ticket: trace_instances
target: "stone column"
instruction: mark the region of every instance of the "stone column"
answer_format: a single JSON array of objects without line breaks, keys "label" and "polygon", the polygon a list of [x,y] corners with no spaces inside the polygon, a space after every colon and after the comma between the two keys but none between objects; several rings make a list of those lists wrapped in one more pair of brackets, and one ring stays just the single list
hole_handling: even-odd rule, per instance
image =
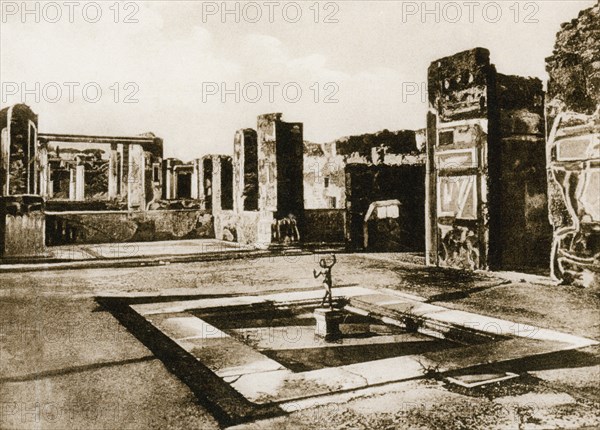
[{"label": "stone column", "polygon": [[10,178],[9,172],[10,160],[10,144],[9,131],[8,127],[3,127],[1,131],[0,140],[0,159],[1,161],[0,172],[2,175],[2,180],[0,181],[2,184],[2,190],[0,190],[0,195],[9,195],[10,185],[9,186]]},{"label": "stone column", "polygon": [[245,161],[244,152],[244,130],[239,130],[235,132],[234,143],[234,148],[232,160],[233,172],[233,188],[234,210],[235,213],[240,213],[244,211],[244,200],[243,196],[244,188],[244,159]]},{"label": "stone column", "polygon": [[165,194],[164,197],[166,200],[175,199],[175,177],[173,159],[164,159],[165,166],[164,171],[165,173],[164,184],[165,182],[164,189]]},{"label": "stone column", "polygon": [[426,265],[433,266],[438,265],[437,236],[437,201],[436,174],[434,156],[434,149],[437,145],[436,115],[432,112],[428,112],[427,117],[427,137],[426,142],[430,142],[426,146],[426,155],[427,153],[426,166],[425,199],[425,227]]},{"label": "stone column", "polygon": [[117,144],[111,144],[109,156],[108,183],[108,198],[113,199],[117,197],[119,193],[118,186],[119,162],[118,164],[119,157],[118,155]]},{"label": "stone column", "polygon": [[77,164],[75,171],[75,201],[85,201],[85,166],[82,164]]},{"label": "stone column", "polygon": [[143,209],[145,205],[145,163],[144,152],[142,146],[138,144],[129,145],[129,161],[128,190],[128,209],[133,210]]},{"label": "stone column", "polygon": [[74,201],[76,200],[76,171],[74,167],[70,165],[69,170],[70,175],[69,182],[69,200]]},{"label": "stone column", "polygon": [[199,183],[198,179],[199,175],[199,164],[197,159],[193,159],[192,162],[193,168],[191,178],[191,198],[195,200],[199,199]]},{"label": "stone column", "polygon": [[204,202],[206,198],[204,190],[204,169],[203,160],[202,158],[194,160],[197,162],[198,170],[197,174],[198,174],[197,180],[198,182],[198,200],[199,200],[204,203]]},{"label": "stone column", "polygon": [[48,157],[47,144],[44,144],[39,147],[38,152],[39,178],[39,182],[40,186],[39,193],[42,197],[46,198],[49,196],[50,180],[50,168],[48,162]]},{"label": "stone column", "polygon": [[46,198],[46,199],[50,199],[53,198],[54,194],[54,184],[52,179],[52,169],[50,163],[48,163],[47,166],[47,170],[46,175],[47,179]]},{"label": "stone column", "polygon": [[212,206],[213,214],[217,212],[221,211],[222,207],[221,196],[221,156],[217,155],[211,156],[213,168],[212,169]]},{"label": "stone column", "polygon": [[257,133],[258,137],[258,156],[259,164],[258,168],[259,186],[259,210],[262,212],[276,212],[278,200],[277,191],[277,169],[276,148],[277,144],[276,133],[276,124],[280,119],[283,114],[280,113],[262,115],[258,117]]}]

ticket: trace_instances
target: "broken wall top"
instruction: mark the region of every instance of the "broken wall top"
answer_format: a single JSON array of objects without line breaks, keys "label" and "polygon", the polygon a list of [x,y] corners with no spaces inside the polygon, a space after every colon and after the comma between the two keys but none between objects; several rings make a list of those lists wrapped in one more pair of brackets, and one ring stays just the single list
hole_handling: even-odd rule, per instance
[{"label": "broken wall top", "polygon": [[546,68],[549,74],[548,91],[548,99],[561,110],[567,110],[589,114],[593,113],[600,104],[600,3],[592,7],[581,11],[578,17],[569,22],[562,25],[560,30],[557,34],[553,55],[546,59]]},{"label": "broken wall top", "polygon": [[490,51],[481,47],[470,50],[461,52],[432,62],[428,70],[428,89],[430,106],[437,109],[442,121],[451,121],[483,117],[487,115],[487,100],[488,86],[495,75],[495,68],[490,63]]},{"label": "broken wall top", "polygon": [[388,131],[387,129],[376,133],[369,133],[341,138],[335,141],[336,151],[338,155],[348,155],[357,154],[364,157],[370,157],[372,153],[372,149],[383,146],[387,148],[387,153],[392,154],[410,154],[419,152],[416,136],[416,132],[413,130]]}]

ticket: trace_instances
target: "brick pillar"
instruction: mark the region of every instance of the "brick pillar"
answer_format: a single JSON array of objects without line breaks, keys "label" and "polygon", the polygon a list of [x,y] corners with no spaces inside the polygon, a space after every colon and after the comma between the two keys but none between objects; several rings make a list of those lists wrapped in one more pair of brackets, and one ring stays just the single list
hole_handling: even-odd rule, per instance
[{"label": "brick pillar", "polygon": [[258,161],[258,187],[259,195],[258,208],[260,213],[259,222],[259,242],[271,243],[271,226],[274,221],[291,215],[295,216],[302,236],[302,226],[304,215],[303,176],[303,125],[299,123],[288,123],[281,121],[282,113],[259,115],[257,127]]}]

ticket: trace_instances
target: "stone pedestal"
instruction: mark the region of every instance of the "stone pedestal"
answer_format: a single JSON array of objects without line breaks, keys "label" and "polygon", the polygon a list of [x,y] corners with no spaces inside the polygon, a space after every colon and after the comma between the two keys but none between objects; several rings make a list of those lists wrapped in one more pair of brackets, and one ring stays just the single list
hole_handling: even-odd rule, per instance
[{"label": "stone pedestal", "polygon": [[316,322],[316,326],[315,335],[322,337],[326,340],[333,340],[341,337],[341,334],[339,326],[343,318],[343,314],[340,310],[325,308],[318,308],[314,310],[314,315]]}]

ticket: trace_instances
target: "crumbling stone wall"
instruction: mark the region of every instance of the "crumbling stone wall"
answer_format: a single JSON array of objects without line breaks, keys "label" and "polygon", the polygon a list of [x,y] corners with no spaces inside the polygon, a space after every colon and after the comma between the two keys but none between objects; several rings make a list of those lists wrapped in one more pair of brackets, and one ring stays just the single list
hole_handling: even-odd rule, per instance
[{"label": "crumbling stone wall", "polygon": [[[214,224],[215,238],[222,240],[237,242],[243,244],[254,244],[261,243],[258,236],[259,212],[255,211],[236,212],[234,211],[222,211],[214,215]],[[268,245],[269,241],[263,244]]]},{"label": "crumbling stone wall", "polygon": [[421,151],[417,148],[416,136],[416,132],[412,130],[408,130],[390,131],[386,129],[375,133],[369,133],[341,138],[336,141],[337,149],[338,154],[347,157],[349,162],[356,163],[393,164],[389,162],[386,163],[385,156],[389,155],[401,155],[416,154]]},{"label": "crumbling stone wall", "polygon": [[600,3],[592,7],[581,11],[578,17],[562,25],[560,30],[557,34],[553,54],[546,59],[546,67],[550,78],[548,84],[548,117],[554,117],[562,111],[570,111],[592,115],[600,104]]},{"label": "crumbling stone wall", "polygon": [[548,162],[549,217],[554,230],[551,258],[551,271],[553,278],[585,287],[600,288],[600,40],[600,4],[581,12],[577,18],[563,25],[558,33],[553,55],[547,59],[547,68],[550,78],[548,85],[547,106],[548,133],[546,151]]},{"label": "crumbling stone wall", "polygon": [[378,132],[340,138],[330,143],[320,144],[305,142],[304,157],[304,194],[306,209],[345,208],[345,165],[350,164],[388,165],[392,166],[425,164],[425,155],[424,151],[425,131],[402,130],[396,131],[383,130]]},{"label": "crumbling stone wall", "polygon": [[499,74],[490,62],[489,51],[481,47],[432,62],[429,71],[429,105],[427,140],[427,263],[469,269],[513,269],[547,265],[544,256],[548,255],[550,232],[543,215],[546,211],[547,201],[543,177],[545,159],[543,151],[544,110],[542,85],[539,80]]},{"label": "crumbling stone wall", "polygon": [[336,143],[316,144],[317,143],[304,142],[304,149],[303,171],[304,181],[304,203],[306,209],[340,209],[345,208],[345,174],[344,170],[346,162],[344,156],[337,154]]},{"label": "crumbling stone wall", "polygon": [[7,196],[0,197],[0,258],[5,259],[27,257],[41,257],[45,256],[45,246],[44,239],[45,225],[44,203],[43,198],[39,196],[23,195]]},{"label": "crumbling stone wall", "polygon": [[[232,210],[222,210],[215,214],[215,238],[246,244],[259,243],[258,233],[260,216],[259,210],[259,174],[257,131],[250,129],[241,129],[236,132],[234,139],[234,149],[231,161],[232,177],[231,181],[232,203]],[[228,182],[228,179],[222,178],[222,182]]]},{"label": "crumbling stone wall", "polygon": [[210,213],[200,210],[148,210],[150,211],[128,212],[121,211],[111,212],[68,212],[47,214],[46,227],[46,245],[85,244],[170,240],[183,239],[214,238],[213,218]]}]

